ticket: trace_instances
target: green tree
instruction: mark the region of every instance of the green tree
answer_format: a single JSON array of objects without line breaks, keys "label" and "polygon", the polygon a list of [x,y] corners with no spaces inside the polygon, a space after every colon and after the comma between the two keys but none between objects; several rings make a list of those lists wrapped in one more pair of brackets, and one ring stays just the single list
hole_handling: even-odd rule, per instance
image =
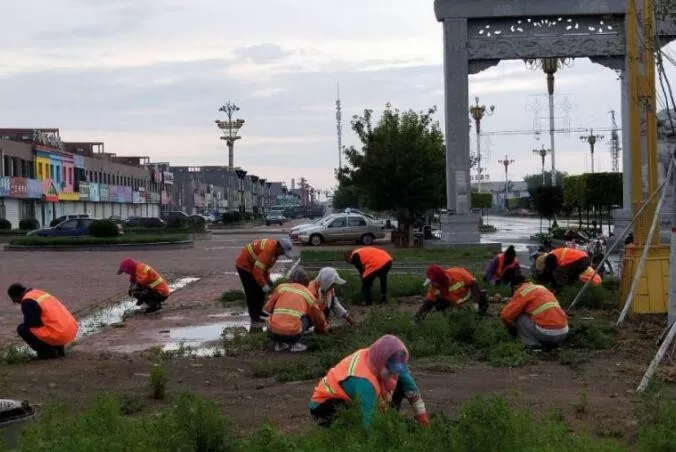
[{"label": "green tree", "polygon": [[536,189],[535,197],[534,195],[533,200],[535,208],[540,215],[545,218],[550,219],[554,218],[561,210],[564,202],[563,190],[561,186],[541,186]]},{"label": "green tree", "polygon": [[582,210],[586,207],[585,188],[586,181],[582,175],[578,175],[576,176],[567,176],[563,178],[562,183],[564,202],[564,208],[571,213],[577,210],[580,229],[582,226]]},{"label": "green tree", "polygon": [[364,201],[366,206],[377,211],[391,211],[398,219],[404,238],[404,244],[408,244],[411,224],[415,218],[424,214],[427,210],[437,208],[444,204],[445,196],[445,162],[444,139],[438,122],[433,119],[436,108],[431,108],[423,112],[416,112],[412,110],[401,112],[388,103],[379,120],[374,125],[373,110],[364,110],[363,116],[354,116],[351,124],[361,143],[360,150],[353,146],[345,150],[348,167],[343,169],[340,177],[353,185]]},{"label": "green tree", "polygon": [[[536,174],[528,175],[524,177],[524,181],[525,181],[527,185],[527,189],[531,197],[534,198],[538,187],[543,186],[542,179],[542,173],[538,173]],[[545,171],[545,186],[551,186],[552,179],[551,175],[551,171]],[[557,181],[561,181],[568,174],[557,171]]]},{"label": "green tree", "polygon": [[339,184],[333,194],[332,203],[333,208],[337,210],[343,210],[347,208],[358,208],[362,207],[362,204],[359,193],[357,189],[350,180],[344,177],[338,176]]}]

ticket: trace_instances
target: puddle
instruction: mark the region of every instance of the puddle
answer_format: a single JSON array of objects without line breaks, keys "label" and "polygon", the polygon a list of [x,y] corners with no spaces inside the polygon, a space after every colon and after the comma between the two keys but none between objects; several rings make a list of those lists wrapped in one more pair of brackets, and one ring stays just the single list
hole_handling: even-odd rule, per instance
[{"label": "puddle", "polygon": [[[111,306],[100,310],[84,318],[79,320],[79,329],[77,337],[78,338],[96,333],[106,326],[122,322],[126,314],[141,310],[136,307],[136,299],[128,298]],[[172,293],[193,283],[199,281],[200,278],[190,277],[180,278],[169,284],[170,292]]]}]

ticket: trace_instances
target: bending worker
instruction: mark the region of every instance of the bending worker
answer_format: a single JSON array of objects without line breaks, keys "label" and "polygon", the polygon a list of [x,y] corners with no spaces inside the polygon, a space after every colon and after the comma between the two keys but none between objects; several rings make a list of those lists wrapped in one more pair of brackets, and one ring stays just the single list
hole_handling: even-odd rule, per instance
[{"label": "bending worker", "polygon": [[504,307],[501,313],[501,319],[512,336],[520,338],[526,347],[550,349],[558,347],[566,338],[569,330],[567,316],[560,306],[554,294],[545,287],[529,282],[521,275],[516,275],[512,281],[513,295],[511,299]]},{"label": "bending worker", "polygon": [[581,280],[581,276],[589,267],[591,262],[588,254],[584,251],[573,248],[557,248],[544,255],[540,256],[536,261],[536,270],[538,273],[537,281],[541,283],[551,283],[553,288],[557,289],[563,286],[572,284]]},{"label": "bending worker", "polygon": [[145,312],[147,314],[158,311],[162,308],[162,303],[167,299],[170,294],[170,290],[166,281],[150,266],[136,260],[125,258],[120,263],[117,273],[119,275],[123,273],[130,275],[129,279],[131,284],[129,291],[129,295],[137,299],[137,307],[144,304],[147,306]]},{"label": "bending worker", "polygon": [[273,283],[270,278],[270,270],[275,264],[278,258],[283,255],[292,260],[292,244],[289,239],[283,238],[279,240],[265,239],[255,240],[244,247],[240,253],[235,263],[245,294],[249,315],[252,322],[262,322],[261,316],[266,293],[270,293]]},{"label": "bending worker", "polygon": [[291,282],[280,284],[272,293],[263,309],[269,316],[267,320],[267,333],[271,340],[275,342],[275,351],[279,352],[288,350],[292,352],[304,352],[308,347],[300,342],[304,334],[312,327],[320,334],[328,334],[328,323],[312,292],[306,287],[309,281],[306,272],[301,268],[296,268],[290,277]]},{"label": "bending worker", "polygon": [[518,259],[516,257],[516,252],[513,245],[510,245],[504,253],[500,253],[492,260],[487,269],[484,278],[485,281],[492,285],[507,284],[510,282],[515,273],[520,272],[520,267]]},{"label": "bending worker", "polygon": [[427,278],[424,285],[429,286],[427,294],[420,309],[415,316],[417,321],[422,320],[428,313],[434,309],[438,311],[444,311],[452,306],[459,307],[465,306],[469,300],[478,305],[479,311],[483,313],[488,309],[489,302],[486,292],[481,290],[479,284],[468,270],[460,267],[452,267],[445,270],[436,265],[431,265],[427,270],[426,274]]},{"label": "bending worker", "polygon": [[55,297],[46,292],[36,289],[29,289],[18,283],[14,283],[8,289],[8,294],[14,304],[21,304],[21,309],[24,316],[24,322],[17,327],[17,333],[37,354],[37,359],[51,359],[65,356],[65,346],[74,340],[79,328],[77,321],[64,305]]},{"label": "bending worker", "polygon": [[372,298],[371,289],[374,281],[377,277],[380,282],[381,299],[384,304],[387,300],[387,276],[392,267],[393,258],[385,250],[375,247],[368,246],[345,252],[345,260],[357,268],[362,280],[362,288],[363,304],[372,305]]},{"label": "bending worker", "polygon": [[346,309],[342,305],[339,301],[335,293],[335,285],[343,285],[347,282],[340,277],[336,269],[331,267],[323,267],[318,273],[316,278],[310,282],[308,288],[313,294],[326,318],[331,314],[337,318],[344,318],[350,325],[354,325],[354,320]]},{"label": "bending worker", "polygon": [[331,426],[339,410],[350,405],[355,401],[360,405],[363,425],[368,427],[377,409],[384,409],[387,405],[398,410],[404,397],[408,399],[412,406],[418,423],[427,426],[429,422],[424,403],[414,380],[410,374],[407,364],[409,357],[408,351],[400,339],[392,335],[384,335],[369,347],[359,350],[343,359],[322,378],[315,387],[309,406],[311,416],[321,426]]}]

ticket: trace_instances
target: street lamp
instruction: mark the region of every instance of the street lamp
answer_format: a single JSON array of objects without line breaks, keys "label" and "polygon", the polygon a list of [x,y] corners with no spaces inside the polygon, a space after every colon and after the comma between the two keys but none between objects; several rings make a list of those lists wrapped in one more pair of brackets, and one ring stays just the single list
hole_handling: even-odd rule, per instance
[{"label": "street lamp", "polygon": [[475,122],[476,136],[477,158],[478,189],[478,192],[481,192],[482,169],[481,164],[480,133],[480,125],[481,121],[484,116],[491,116],[493,113],[495,108],[492,104],[487,111],[486,105],[479,105],[479,98],[475,96],[475,105],[470,107],[469,111],[471,116]]},{"label": "street lamp", "polygon": [[546,156],[549,151],[550,150],[545,149],[544,145],[542,145],[542,148],[538,150],[539,149],[534,149],[532,152],[539,155],[541,158],[542,165],[541,169],[542,175],[542,185],[544,186],[546,185],[545,170],[545,160]]},{"label": "street lamp", "polygon": [[245,122],[243,119],[233,119],[233,114],[241,109],[232,102],[229,101],[218,109],[220,112],[224,112],[227,116],[227,120],[223,121],[219,120],[214,120],[218,127],[224,135],[219,138],[225,140],[227,144],[229,153],[229,169],[234,170],[234,142],[242,138],[237,134]]},{"label": "street lamp", "polygon": [[591,160],[591,173],[594,174],[594,156],[595,146],[596,142],[604,139],[604,135],[596,135],[593,133],[593,129],[590,129],[589,135],[580,136],[580,141],[585,141],[590,144]]},{"label": "street lamp", "polygon": [[503,165],[504,165],[505,171],[505,206],[507,203],[507,201],[509,193],[509,185],[508,170],[509,166],[515,163],[515,161],[514,160],[510,160],[507,155],[505,155],[504,160],[499,160],[498,162]]},{"label": "street lamp", "polygon": [[554,74],[561,68],[572,65],[572,59],[568,58],[542,58],[540,59],[524,59],[525,63],[532,69],[542,69],[547,76],[547,84],[549,99],[549,120],[550,142],[550,146],[552,165],[552,185],[557,185],[556,169],[555,162],[555,144],[554,103]]}]

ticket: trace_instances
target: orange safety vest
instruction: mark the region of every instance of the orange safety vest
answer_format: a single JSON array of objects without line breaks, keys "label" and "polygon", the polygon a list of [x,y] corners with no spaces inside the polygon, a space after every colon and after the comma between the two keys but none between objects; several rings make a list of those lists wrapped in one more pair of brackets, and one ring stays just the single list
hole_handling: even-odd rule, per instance
[{"label": "orange safety vest", "polygon": [[572,248],[558,248],[553,250],[549,253],[556,257],[558,266],[565,266],[584,258],[589,256],[585,251]]},{"label": "orange safety vest", "polygon": [[542,328],[549,329],[558,329],[563,328],[568,325],[567,315],[561,308],[554,294],[543,286],[531,283],[525,283],[518,288],[510,301],[503,309],[501,313],[501,319],[506,323],[513,323],[521,314],[525,313],[530,316],[534,323]]},{"label": "orange safety vest", "polygon": [[445,270],[446,275],[449,282],[448,292],[445,294],[441,294],[440,291],[430,285],[426,297],[427,300],[432,301],[441,298],[457,305],[461,305],[471,298],[471,285],[476,281],[472,274],[466,269],[459,267],[452,267]]},{"label": "orange safety vest", "polygon": [[150,288],[164,297],[168,297],[170,294],[170,289],[166,281],[150,266],[139,262],[136,269],[135,276],[135,283],[141,286]]},{"label": "orange safety vest", "polygon": [[579,281],[584,284],[591,279],[592,280],[591,285],[595,287],[602,285],[602,279],[600,275],[594,271],[594,270],[590,265],[584,272],[579,275]]},{"label": "orange safety vest", "polygon": [[79,326],[76,320],[73,316],[57,298],[43,291],[35,289],[31,289],[23,295],[22,302],[29,300],[33,300],[40,306],[42,326],[30,328],[31,333],[44,342],[53,346],[64,346],[73,341],[77,334]]},{"label": "orange safety vest", "polygon": [[500,253],[496,256],[497,262],[496,270],[493,278],[500,280],[506,271],[515,268],[518,264],[518,260],[515,258],[509,265],[505,266],[504,265],[505,256],[504,253]]},{"label": "orange safety vest", "polygon": [[273,267],[277,260],[277,241],[270,239],[259,239],[253,241],[243,248],[238,257],[235,264],[237,268],[251,273],[261,287],[266,285],[269,277],[269,269]]},{"label": "orange safety vest", "polygon": [[363,247],[356,250],[352,253],[351,258],[358,254],[365,272],[362,274],[362,278],[365,278],[377,271],[393,260],[390,254],[382,249],[375,247]]},{"label": "orange safety vest", "polygon": [[309,283],[307,289],[313,294],[321,311],[325,311],[328,307],[328,299],[331,297],[335,297],[335,291],[332,287],[327,293],[320,293],[320,285],[318,281],[314,280]]},{"label": "orange safety vest", "polygon": [[318,382],[314,389],[311,400],[319,404],[332,399],[339,399],[348,402],[352,401],[345,391],[341,387],[342,382],[351,377],[363,378],[368,380],[373,387],[380,402],[381,407],[383,408],[386,396],[382,392],[380,381],[372,371],[368,363],[368,357],[369,349],[365,348],[359,350],[343,359],[334,367]]},{"label": "orange safety vest", "polygon": [[286,336],[294,336],[302,333],[302,318],[305,316],[309,317],[315,327],[319,330],[324,330],[326,326],[326,322],[322,313],[317,311],[315,299],[311,291],[299,284],[287,283],[279,286],[275,291],[278,296],[275,302],[267,322],[268,329],[275,334]]}]

